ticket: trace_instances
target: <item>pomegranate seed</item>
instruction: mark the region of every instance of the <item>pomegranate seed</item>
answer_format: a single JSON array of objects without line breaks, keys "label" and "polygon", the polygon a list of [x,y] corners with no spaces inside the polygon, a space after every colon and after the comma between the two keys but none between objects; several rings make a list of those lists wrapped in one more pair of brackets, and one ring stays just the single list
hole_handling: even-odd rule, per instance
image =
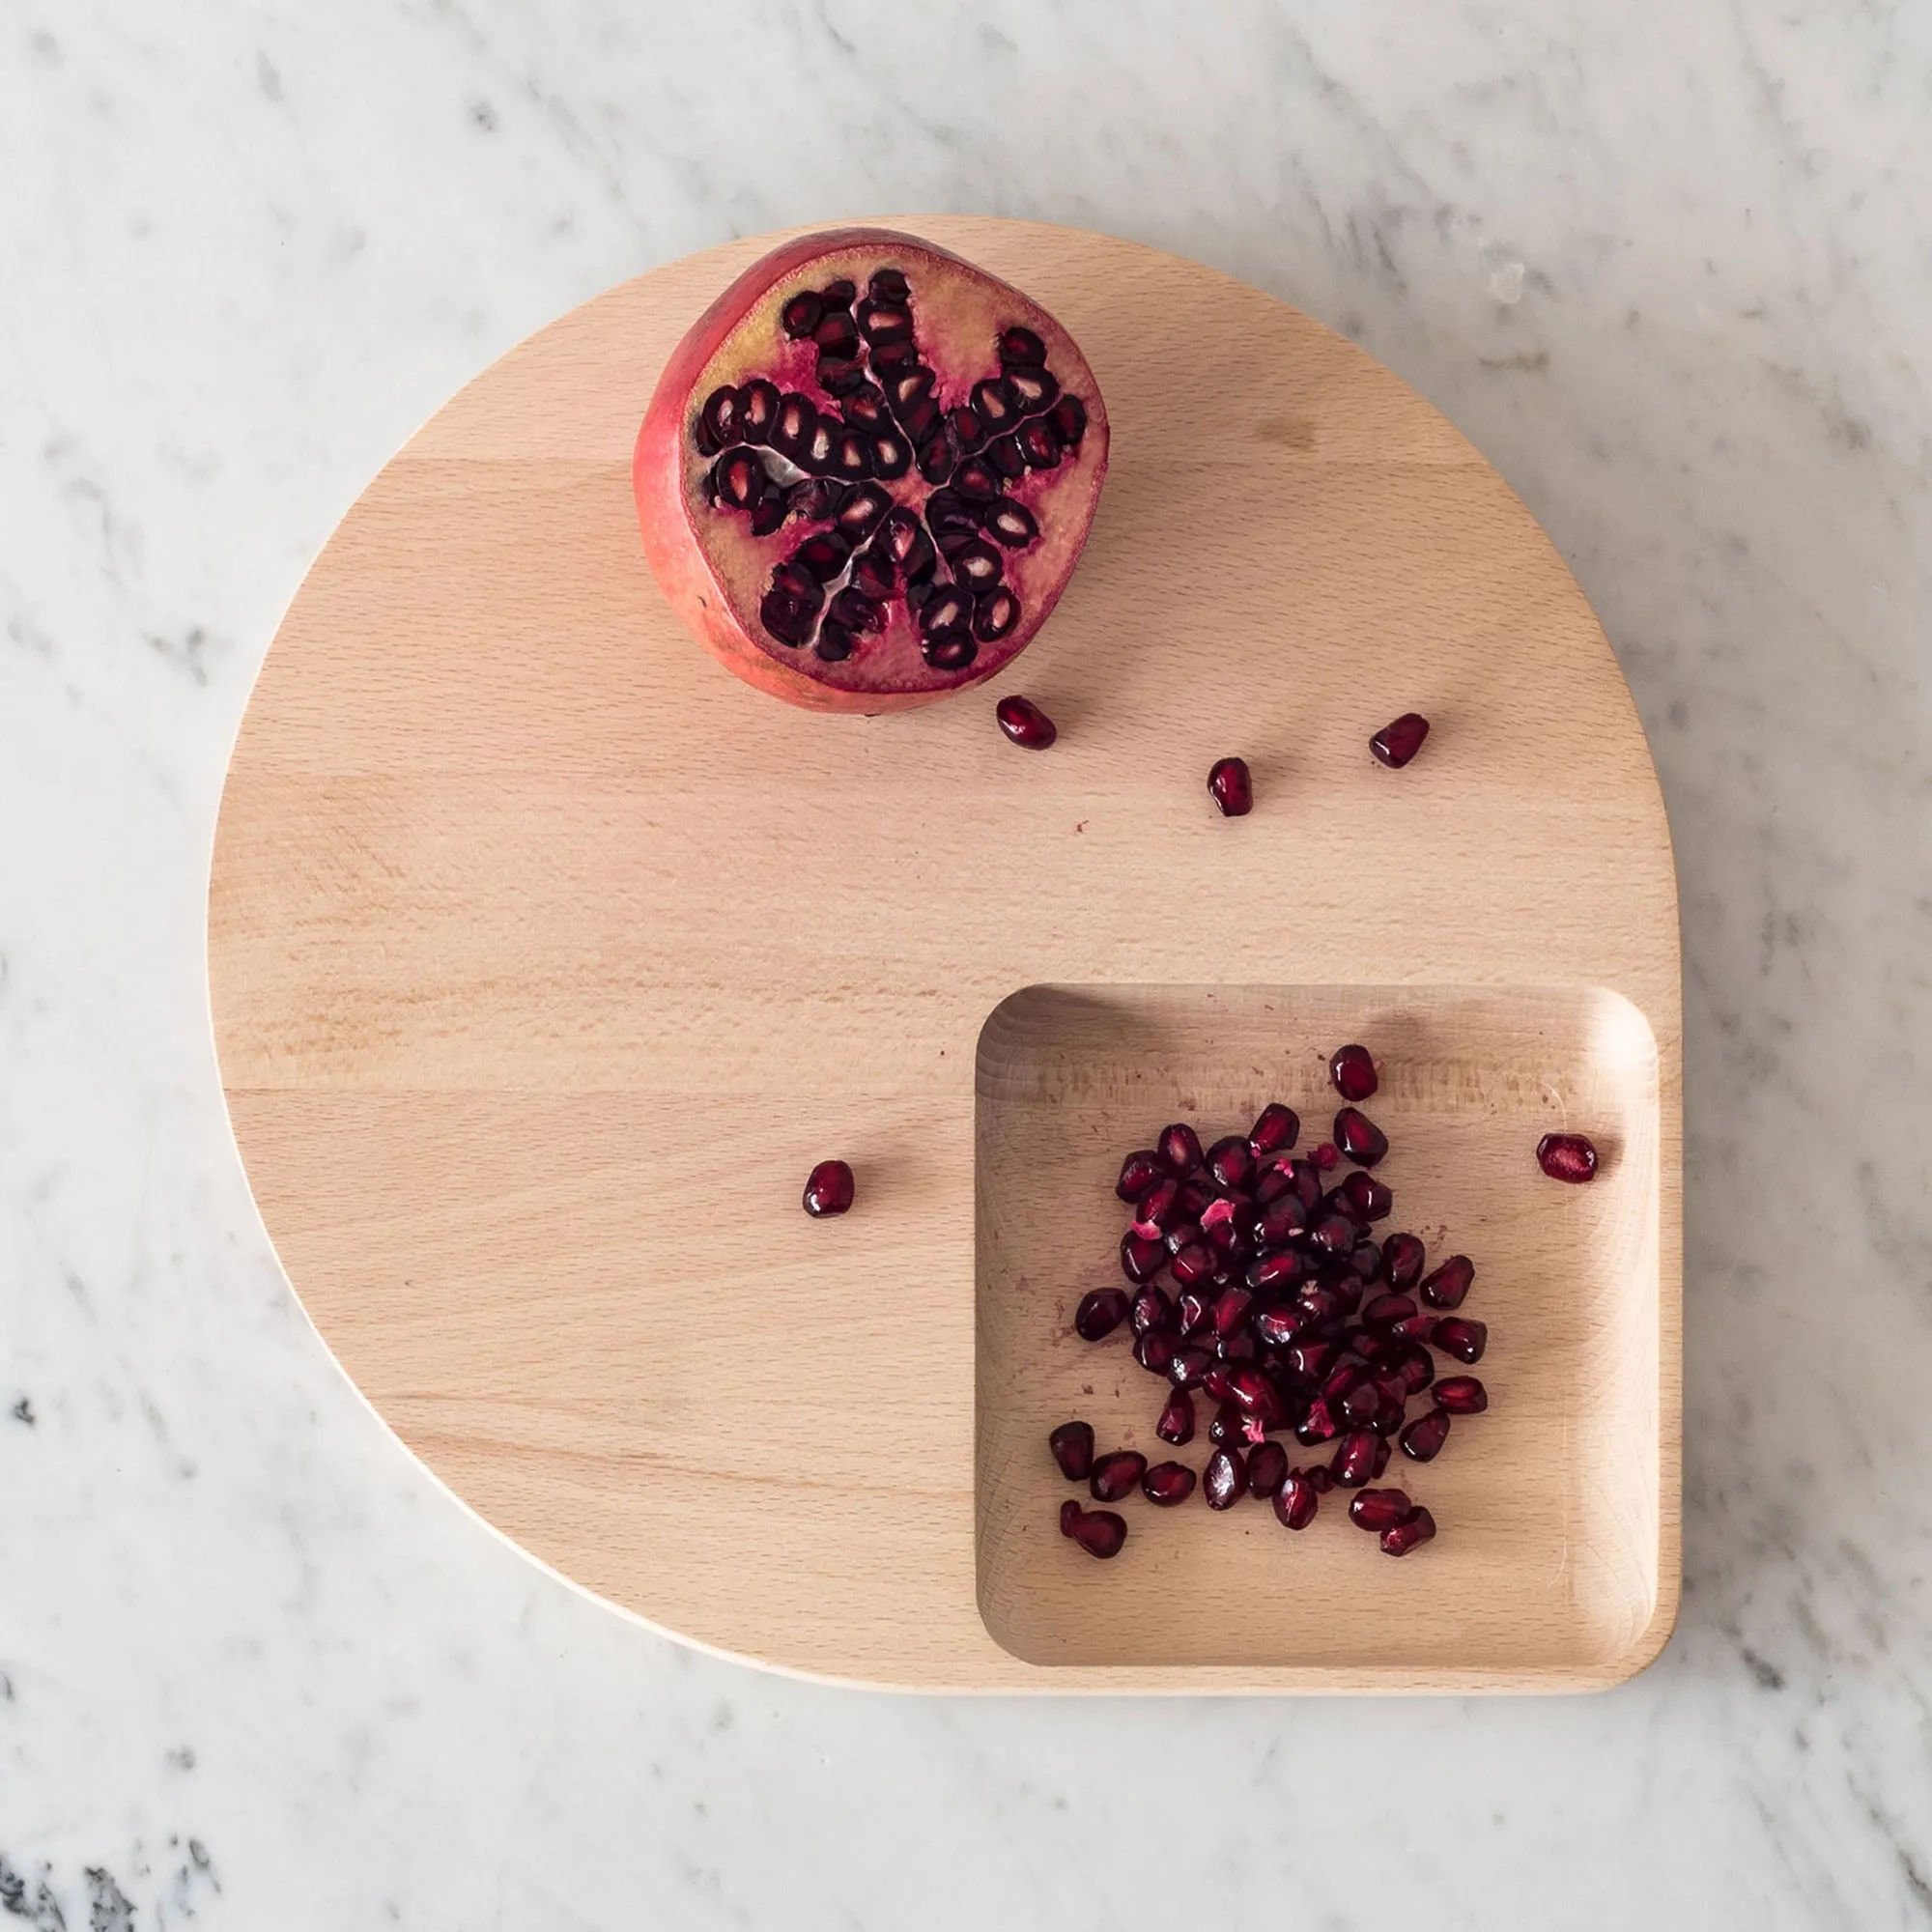
[{"label": "pomegranate seed", "polygon": [[996,720],[1003,732],[1014,745],[1031,750],[1043,750],[1051,747],[1057,739],[1057,729],[1050,718],[1041,708],[1026,697],[1015,695],[1002,698],[996,705]]},{"label": "pomegranate seed", "polygon": [[1127,1318],[1129,1303],[1125,1291],[1116,1288],[1094,1290],[1082,1297],[1075,1314],[1074,1328],[1084,1341],[1097,1342],[1112,1332]]},{"label": "pomegranate seed", "polygon": [[1244,1281],[1256,1293],[1268,1293],[1292,1286],[1307,1274],[1307,1264],[1299,1256],[1293,1253],[1276,1253],[1264,1256],[1245,1270]]},{"label": "pomegranate seed", "polygon": [[1297,1292],[1296,1302],[1310,1322],[1317,1323],[1331,1321],[1340,1314],[1339,1300],[1332,1291],[1311,1283],[1302,1285]]},{"label": "pomegranate seed", "polygon": [[1177,1204],[1178,1211],[1186,1218],[1197,1223],[1217,1197],[1213,1189],[1205,1179],[1198,1175],[1183,1181]]},{"label": "pomegranate seed", "polygon": [[1350,1520],[1361,1528],[1378,1533],[1406,1520],[1414,1508],[1407,1493],[1398,1489],[1363,1489],[1351,1499],[1349,1509]]},{"label": "pomegranate seed", "polygon": [[1388,1333],[1400,1341],[1412,1344],[1428,1342],[1433,1332],[1435,1317],[1419,1313],[1393,1324]]},{"label": "pomegranate seed", "polygon": [[1348,1216],[1333,1213],[1319,1220],[1310,1231],[1308,1238],[1314,1246],[1328,1255],[1346,1255],[1354,1244],[1356,1231],[1354,1222]]},{"label": "pomegranate seed", "polygon": [[1167,1249],[1161,1241],[1141,1236],[1130,1231],[1122,1237],[1121,1248],[1122,1266],[1128,1279],[1138,1285],[1149,1282],[1167,1260]]},{"label": "pomegranate seed", "polygon": [[1454,1310],[1462,1304],[1473,1280],[1473,1264],[1466,1256],[1455,1255],[1444,1262],[1423,1281],[1420,1292],[1423,1300],[1433,1307],[1444,1310]]},{"label": "pomegranate seed", "polygon": [[1369,746],[1376,758],[1389,768],[1399,769],[1406,765],[1420,750],[1430,730],[1429,721],[1419,714],[1407,713],[1396,719],[1372,737]]},{"label": "pomegranate seed", "polygon": [[1152,1150],[1142,1150],[1128,1154],[1123,1162],[1116,1189],[1119,1198],[1131,1205],[1138,1202],[1165,1172],[1164,1164]]},{"label": "pomegranate seed", "polygon": [[1298,1442],[1305,1447],[1314,1447],[1336,1438],[1342,1432],[1341,1424],[1326,1399],[1319,1397],[1310,1403],[1294,1432]]},{"label": "pomegranate seed", "polygon": [[1148,1468],[1142,1478],[1142,1489],[1149,1500],[1161,1507],[1171,1507],[1183,1502],[1192,1494],[1196,1485],[1196,1476],[1192,1469],[1177,1462],[1164,1462]]},{"label": "pomegranate seed", "polygon": [[1391,1326],[1418,1313],[1416,1303],[1407,1296],[1391,1293],[1378,1295],[1369,1302],[1363,1311],[1361,1319],[1365,1323],[1379,1326]]},{"label": "pomegranate seed", "polygon": [[1359,1170],[1349,1175],[1342,1184],[1340,1191],[1351,1214],[1365,1225],[1387,1217],[1392,1209],[1392,1191],[1365,1171]]},{"label": "pomegranate seed", "polygon": [[1231,1136],[1218,1140],[1207,1153],[1208,1168],[1221,1187],[1233,1190],[1246,1189],[1253,1177],[1257,1163],[1246,1137]]},{"label": "pomegranate seed", "polygon": [[1298,1472],[1320,1496],[1329,1493],[1334,1486],[1331,1471],[1324,1465],[1318,1464],[1305,1468]]},{"label": "pomegranate seed", "polygon": [[1134,1359],[1145,1369],[1156,1375],[1166,1375],[1172,1362],[1177,1346],[1174,1336],[1165,1329],[1152,1328],[1138,1336],[1133,1349]]},{"label": "pomegranate seed", "polygon": [[1243,1287],[1227,1288],[1215,1300],[1211,1312],[1211,1321],[1216,1334],[1224,1337],[1232,1335],[1238,1329],[1254,1300],[1253,1295]]},{"label": "pomegranate seed", "polygon": [[1184,1179],[1202,1166],[1204,1157],[1201,1143],[1195,1129],[1186,1123],[1174,1123],[1164,1129],[1158,1140],[1159,1156],[1174,1177]]},{"label": "pomegranate seed", "polygon": [[1144,1335],[1151,1329],[1168,1329],[1175,1326],[1175,1304],[1159,1287],[1150,1285],[1142,1288],[1135,1296],[1130,1308],[1130,1321],[1137,1336]]},{"label": "pomegranate seed", "polygon": [[1279,1443],[1264,1441],[1256,1446],[1249,1455],[1247,1474],[1250,1492],[1257,1499],[1267,1499],[1278,1492],[1287,1476],[1289,1466],[1287,1453]]},{"label": "pomegranate seed", "polygon": [[1404,1394],[1412,1396],[1431,1386],[1435,1378],[1434,1361],[1427,1348],[1409,1344],[1397,1365],[1397,1379],[1401,1382]]},{"label": "pomegranate seed", "polygon": [[1232,1363],[1254,1360],[1258,1352],[1257,1340],[1251,1328],[1242,1327],[1231,1334],[1217,1337],[1214,1347],[1221,1362]]},{"label": "pomegranate seed", "polygon": [[1358,1110],[1349,1107],[1339,1111],[1335,1118],[1333,1130],[1336,1144],[1343,1154],[1361,1167],[1373,1168],[1386,1156],[1389,1145],[1385,1135]]},{"label": "pomegranate seed", "polygon": [[1278,1304],[1261,1310],[1253,1318],[1254,1330],[1262,1345],[1272,1348],[1287,1347],[1305,1325],[1305,1318],[1294,1308],[1287,1304]]},{"label": "pomegranate seed", "polygon": [[1133,1232],[1144,1238],[1151,1239],[1159,1236],[1177,1217],[1177,1204],[1179,1191],[1179,1183],[1171,1178],[1163,1178],[1151,1186],[1136,1204]]},{"label": "pomegranate seed", "polygon": [[1472,1365],[1481,1360],[1487,1345],[1487,1327],[1483,1322],[1456,1317],[1442,1317],[1435,1321],[1430,1339],[1435,1347],[1463,1362]]},{"label": "pomegranate seed", "polygon": [[1177,1318],[1179,1334],[1183,1340],[1193,1337],[1208,1324],[1211,1318],[1212,1297],[1205,1292],[1187,1290],[1179,1295],[1177,1305]]},{"label": "pomegranate seed", "polygon": [[1323,1141],[1313,1150],[1312,1158],[1315,1167],[1324,1172],[1332,1170],[1339,1163],[1340,1151],[1334,1143]]},{"label": "pomegranate seed", "polygon": [[1384,1530],[1380,1538],[1380,1547],[1384,1552],[1394,1556],[1402,1556],[1435,1536],[1436,1528],[1434,1518],[1426,1507],[1418,1506],[1404,1521]]},{"label": "pomegranate seed", "polygon": [[1312,1381],[1321,1377],[1330,1361],[1333,1351],[1330,1343],[1317,1341],[1296,1341],[1284,1351],[1285,1362],[1292,1373]]},{"label": "pomegranate seed", "polygon": [[1184,1389],[1175,1389],[1170,1395],[1155,1425],[1156,1435],[1173,1446],[1183,1446],[1193,1438],[1196,1426],[1196,1414],[1193,1399]]},{"label": "pomegranate seed", "polygon": [[1378,1384],[1378,1397],[1377,1410],[1369,1425],[1378,1435],[1387,1437],[1396,1434],[1403,1425],[1406,1402],[1406,1391]]},{"label": "pomegranate seed", "polygon": [[1279,1102],[1271,1102],[1263,1109],[1249,1134],[1249,1146],[1257,1162],[1275,1152],[1293,1149],[1299,1135],[1299,1120],[1294,1112]]},{"label": "pomegranate seed", "polygon": [[1242,1451],[1230,1442],[1214,1450],[1208,1462],[1204,1477],[1204,1488],[1209,1508],[1224,1512],[1238,1501],[1246,1486],[1246,1468]]},{"label": "pomegranate seed", "polygon": [[1169,1379],[1177,1388],[1192,1388],[1200,1385],[1209,1371],[1217,1366],[1211,1353],[1204,1348],[1188,1345],[1175,1349],[1167,1370]]},{"label": "pomegranate seed", "polygon": [[[1183,1247],[1202,1244],[1204,1238],[1202,1230],[1197,1221],[1181,1221],[1171,1225],[1165,1232],[1162,1238],[1170,1255],[1179,1254]],[[1180,1212],[1180,1206],[1177,1204],[1177,1212]]]},{"label": "pomegranate seed", "polygon": [[1544,1173],[1553,1179],[1572,1183],[1584,1183],[1594,1179],[1598,1163],[1597,1151],[1592,1142],[1581,1134],[1547,1134],[1538,1142],[1537,1158]]},{"label": "pomegranate seed", "polygon": [[1452,1414],[1469,1415],[1484,1412],[1488,1406],[1487,1391],[1482,1381],[1474,1377],[1456,1376],[1443,1378],[1435,1384],[1435,1397],[1439,1406]]},{"label": "pomegranate seed", "polygon": [[1329,1062],[1329,1075],[1335,1089],[1347,1102],[1359,1103],[1373,1096],[1378,1089],[1378,1077],[1373,1061],[1365,1046],[1350,1043],[1338,1049]]},{"label": "pomegranate seed", "polygon": [[1351,1248],[1348,1258],[1348,1265],[1358,1281],[1365,1286],[1375,1281],[1380,1272],[1381,1251],[1379,1244],[1371,1239],[1362,1239]]},{"label": "pomegranate seed", "polygon": [[1308,1212],[1297,1196],[1292,1193],[1262,1208],[1257,1221],[1257,1238],[1261,1247],[1271,1253],[1284,1252],[1295,1238],[1307,1231]]},{"label": "pomegranate seed", "polygon": [[1103,1510],[1085,1511],[1069,1498],[1063,1506],[1061,1519],[1063,1534],[1077,1542],[1090,1555],[1103,1559],[1115,1556],[1123,1545],[1128,1530],[1124,1520],[1114,1512]]},{"label": "pomegranate seed", "polygon": [[1353,1429],[1364,1429],[1369,1427],[1378,1413],[1380,1404],[1379,1394],[1374,1382],[1359,1382],[1350,1386],[1340,1396],[1339,1405],[1342,1417]]},{"label": "pomegranate seed", "polygon": [[1217,760],[1208,773],[1208,786],[1216,805],[1225,816],[1246,815],[1253,808],[1251,774],[1246,762],[1238,757],[1231,756]]},{"label": "pomegranate seed", "polygon": [[1281,1400],[1271,1381],[1259,1368],[1248,1364],[1236,1366],[1230,1376],[1230,1396],[1245,1413],[1266,1420],[1283,1420]]},{"label": "pomegranate seed", "polygon": [[824,1217],[845,1213],[852,1207],[855,1191],[852,1169],[843,1160],[829,1160],[817,1164],[810,1172],[804,1191],[803,1204],[806,1211],[814,1217]]},{"label": "pomegranate seed", "polygon": [[1414,1290],[1421,1278],[1426,1253],[1423,1242],[1412,1234],[1399,1233],[1387,1236],[1382,1245],[1381,1280],[1393,1291],[1405,1293]]},{"label": "pomegranate seed", "polygon": [[1357,1430],[1342,1435],[1329,1466],[1336,1485],[1345,1488],[1359,1488],[1373,1479],[1378,1447],[1385,1447],[1380,1437],[1370,1432]]},{"label": "pomegranate seed", "polygon": [[1090,1475],[1094,1459],[1094,1435],[1091,1425],[1082,1420],[1071,1420],[1057,1427],[1050,1433],[1049,1443],[1053,1456],[1063,1474],[1068,1481],[1082,1481]]},{"label": "pomegranate seed", "polygon": [[1245,1440],[1247,1418],[1237,1406],[1228,1400],[1223,1400],[1210,1422],[1208,1433],[1210,1441],[1217,1445],[1237,1444]]},{"label": "pomegranate seed", "polygon": [[1129,1493],[1138,1484],[1148,1465],[1146,1457],[1135,1451],[1118,1450],[1096,1459],[1092,1465],[1089,1482],[1090,1492],[1095,1499],[1104,1502],[1118,1501]]},{"label": "pomegranate seed", "polygon": [[1175,1281],[1185,1289],[1208,1281],[1213,1273],[1216,1265],[1214,1251],[1204,1243],[1196,1242],[1185,1246],[1173,1256],[1172,1270]]},{"label": "pomegranate seed", "polygon": [[1296,1469],[1288,1472],[1280,1486],[1272,1492],[1271,1503],[1278,1520],[1290,1530],[1298,1531],[1306,1528],[1314,1520],[1318,1511],[1321,1491],[1312,1479],[1313,1472]]},{"label": "pomegranate seed", "polygon": [[1400,1445],[1405,1455],[1418,1462],[1429,1462],[1436,1456],[1446,1441],[1450,1428],[1450,1413],[1440,1406],[1435,1406],[1401,1431]]}]

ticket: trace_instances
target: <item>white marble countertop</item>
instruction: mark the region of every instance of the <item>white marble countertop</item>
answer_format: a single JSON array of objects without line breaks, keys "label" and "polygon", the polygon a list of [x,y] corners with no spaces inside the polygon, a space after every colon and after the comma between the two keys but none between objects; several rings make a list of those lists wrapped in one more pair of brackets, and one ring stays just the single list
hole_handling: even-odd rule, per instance
[{"label": "white marble countertop", "polygon": [[[1931,1232],[1925,1094],[1932,1082],[1932,14],[1892,5],[1510,0],[941,7],[288,0],[14,0],[0,16],[0,1906],[35,1927],[1070,1927],[1162,1925],[1890,1928],[1932,1922]],[[226,751],[278,612],[343,509],[407,433],[488,359],[572,303],[687,249],[790,221],[916,208],[1035,214],[1146,239],[1247,277],[1348,330],[1440,404],[1530,500],[1599,607],[1653,737],[1682,866],[1688,1009],[1687,1589],[1679,1634],[1652,1671],[1612,1694],[1570,1701],[974,1701],[866,1695],[759,1675],[657,1639],[544,1576],[446,1499],[362,1406],[304,1321],[254,1216],[226,1128],[205,1017],[202,895]]]}]

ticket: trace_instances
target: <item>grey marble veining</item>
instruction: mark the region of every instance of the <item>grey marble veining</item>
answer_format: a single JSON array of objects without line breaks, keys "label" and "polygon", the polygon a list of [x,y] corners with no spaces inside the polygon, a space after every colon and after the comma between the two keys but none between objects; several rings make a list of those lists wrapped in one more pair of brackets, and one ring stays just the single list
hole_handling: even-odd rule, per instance
[{"label": "grey marble veining", "polygon": [[[1932,1923],[1932,1640],[1927,1634],[1932,1257],[1925,1095],[1932,1056],[1932,11],[1873,0],[1776,10],[1706,0],[1079,4],[668,6],[15,0],[0,13],[0,1908],[35,1927],[788,1927],[1230,1925],[1882,1928]],[[920,208],[1038,215],[1146,239],[1251,279],[1348,330],[1444,408],[1525,495],[1603,612],[1654,741],[1682,867],[1688,1004],[1688,1585],[1679,1635],[1641,1680],[1588,1700],[1148,1703],[869,1697],[748,1672],[652,1638],[540,1574],[436,1490],[336,1373],[279,1276],[231,1151],[207,1033],[201,923],[208,850],[228,746],[278,611],[346,504],[408,432],[485,361],[573,302],[685,250],[792,220]],[[1189,1763],[1183,1828],[1161,1846],[1139,1824],[1179,1747]]]}]

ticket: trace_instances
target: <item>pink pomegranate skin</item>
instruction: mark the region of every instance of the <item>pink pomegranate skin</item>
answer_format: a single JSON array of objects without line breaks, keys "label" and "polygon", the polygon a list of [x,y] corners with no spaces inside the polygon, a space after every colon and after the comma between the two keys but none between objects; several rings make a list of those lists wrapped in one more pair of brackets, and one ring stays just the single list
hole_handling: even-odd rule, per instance
[{"label": "pink pomegranate skin", "polygon": [[[634,448],[633,482],[645,553],[653,574],[676,614],[713,656],[753,686],[809,710],[870,715],[925,705],[991,676],[1012,661],[1051,612],[1084,543],[1107,469],[1108,421],[1096,381],[1069,335],[1037,302],[950,251],[919,239],[885,229],[856,227],[814,232],[784,243],[749,267],[709,305],[675,348],[658,382]],[[916,275],[924,265],[950,265],[1008,293],[1010,319],[1042,334],[1065,390],[1077,391],[1086,408],[1084,501],[1058,507],[1059,542],[1067,554],[1033,575],[1025,616],[1013,632],[964,670],[923,678],[916,669],[895,688],[868,688],[858,681],[864,671],[813,662],[810,668],[764,638],[743,585],[726,585],[700,540],[685,458],[694,415],[703,402],[715,359],[749,314],[767,298],[774,317],[782,303],[782,289],[810,269],[821,278],[846,272],[838,256],[849,250],[874,251]],[[945,377],[998,375],[989,342],[987,370],[943,370]],[[760,374],[761,363],[748,358],[739,375]],[[925,494],[915,469],[909,482]]]}]

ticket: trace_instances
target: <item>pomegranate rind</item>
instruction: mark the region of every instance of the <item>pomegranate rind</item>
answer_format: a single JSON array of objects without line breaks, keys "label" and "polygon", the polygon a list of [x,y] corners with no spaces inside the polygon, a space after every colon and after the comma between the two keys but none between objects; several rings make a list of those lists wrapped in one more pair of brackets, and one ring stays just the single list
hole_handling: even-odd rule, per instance
[{"label": "pomegranate rind", "polygon": [[[758,259],[713,301],[678,344],[660,377],[634,449],[633,485],[646,557],[663,593],[688,629],[726,668],[760,690],[810,710],[872,714],[923,706],[979,683],[1002,670],[1037,633],[1065,589],[1091,527],[1108,465],[1109,422],[1093,371],[1066,330],[1032,298],[952,252],[889,229],[852,227],[802,236]],[[937,670],[924,663],[903,600],[894,600],[888,628],[848,660],[833,664],[777,641],[762,629],[757,609],[773,566],[799,539],[794,525],[770,537],[753,538],[743,520],[715,510],[700,494],[707,464],[690,435],[697,411],[714,388],[760,375],[824,401],[809,368],[816,353],[787,338],[778,318],[785,300],[800,289],[849,277],[864,289],[874,268],[899,267],[910,279],[921,355],[940,371],[943,403],[964,402],[974,381],[998,373],[993,345],[999,328],[1020,324],[1042,338],[1052,374],[1087,407],[1086,433],[1056,469],[1025,472],[1006,492],[1037,515],[1040,538],[1008,559],[1008,579],[1021,598],[1024,613],[1008,637],[982,646],[964,670]],[[883,486],[896,502],[922,502],[930,491],[916,469]]]}]

